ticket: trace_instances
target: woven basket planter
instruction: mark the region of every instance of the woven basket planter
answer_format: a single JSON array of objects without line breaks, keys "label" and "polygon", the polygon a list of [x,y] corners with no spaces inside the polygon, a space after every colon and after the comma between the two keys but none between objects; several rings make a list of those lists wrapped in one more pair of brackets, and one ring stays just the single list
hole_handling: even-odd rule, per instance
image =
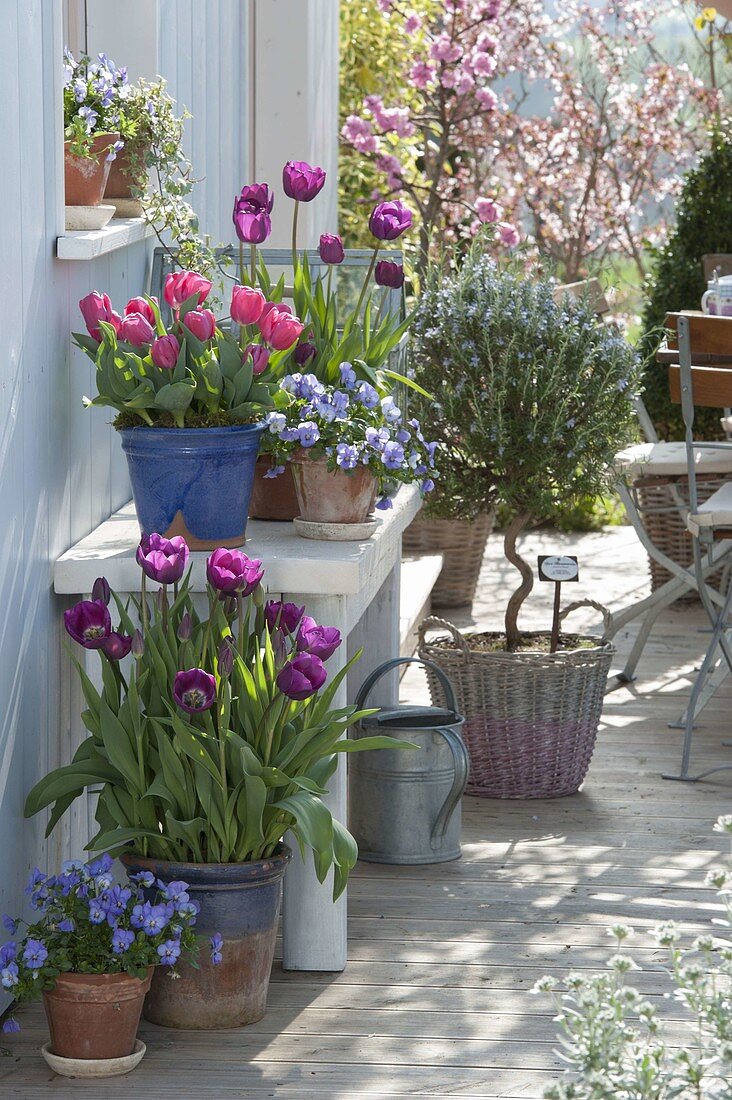
[{"label": "woven basket planter", "polygon": [[[470,757],[470,774],[467,793],[484,797],[514,799],[554,798],[577,792],[587,773],[594,748],[603,704],[604,693],[614,647],[607,643],[554,653],[493,651],[470,648],[470,638],[464,638],[455,627],[441,619],[429,618],[420,627],[419,657],[436,663],[453,682],[459,709],[466,719],[463,734]],[[433,705],[443,705],[439,680],[427,670]],[[427,642],[426,629],[441,627],[450,632]]]},{"label": "woven basket planter", "polygon": [[[673,497],[670,484],[659,477],[657,485],[649,478],[633,484],[637,494],[641,519],[653,543],[672,560],[685,567],[693,564],[693,544]],[[699,503],[703,503],[726,482],[724,477],[698,475],[697,486]],[[649,556],[648,560],[652,592],[672,578],[672,574],[663,566]],[[674,486],[683,504],[688,506],[688,478],[682,477],[674,480]],[[698,600],[697,594],[692,591],[677,599],[677,603],[692,603]],[[721,569],[710,577],[708,583],[717,586],[721,583]]]},{"label": "woven basket planter", "polygon": [[404,532],[402,544],[404,552],[410,554],[442,553],[444,558],[443,567],[431,594],[431,603],[434,608],[456,608],[472,605],[477,587],[481,567],[487,541],[493,527],[494,513],[490,512],[473,520],[435,519],[418,515]]}]

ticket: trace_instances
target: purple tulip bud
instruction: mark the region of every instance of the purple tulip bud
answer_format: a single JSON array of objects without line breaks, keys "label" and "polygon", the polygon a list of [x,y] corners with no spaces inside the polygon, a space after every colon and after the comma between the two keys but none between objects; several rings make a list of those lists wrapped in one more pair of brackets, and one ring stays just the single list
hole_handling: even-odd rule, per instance
[{"label": "purple tulip bud", "polygon": [[111,593],[110,587],[105,577],[98,577],[95,581],[91,591],[92,600],[103,603],[106,607],[110,604]]},{"label": "purple tulip bud", "polygon": [[164,607],[167,606],[167,597],[162,588],[157,590],[155,598],[155,602],[158,612],[162,614]]},{"label": "purple tulip bud", "polygon": [[379,203],[372,212],[369,219],[369,228],[374,237],[380,240],[395,240],[412,225],[412,212],[400,200]]},{"label": "purple tulip bud", "polygon": [[327,660],[341,644],[342,640],[340,633],[337,628],[319,625],[312,617],[305,615],[302,619],[296,640],[296,649],[300,652],[307,652],[319,658],[323,661]]},{"label": "purple tulip bud", "polygon": [[111,632],[109,636],[103,640],[101,648],[110,661],[120,661],[131,652],[132,636],[125,636],[117,632]]},{"label": "purple tulip bud", "polygon": [[322,262],[329,265],[340,264],[344,261],[345,253],[341,237],[333,234],[322,234],[320,238],[319,252]]},{"label": "purple tulip bud", "polygon": [[283,170],[283,188],[286,195],[290,198],[302,202],[312,201],[319,193],[325,184],[326,174],[322,168],[310,165],[303,161],[288,161]]},{"label": "purple tulip bud", "polygon": [[97,649],[102,648],[104,641],[111,633],[111,620],[109,610],[102,601],[81,601],[64,612],[64,624],[69,635],[79,644],[88,649]]},{"label": "purple tulip bud", "polygon": [[309,342],[305,342],[297,345],[293,354],[294,359],[297,365],[302,368],[317,354],[317,349],[315,345]]},{"label": "purple tulip bud", "polygon": [[271,354],[270,350],[261,344],[248,344],[244,350],[242,357],[243,361],[249,356],[251,356],[253,367],[253,372],[255,376],[262,374],[267,368]]},{"label": "purple tulip bud", "polygon": [[132,635],[131,644],[131,654],[137,659],[142,657],[145,649],[143,636],[140,630],[136,629]]},{"label": "purple tulip bud", "polygon": [[151,356],[153,363],[159,368],[169,370],[176,368],[178,358],[180,351],[180,343],[174,335],[170,334],[156,338],[151,346]]},{"label": "purple tulip bud", "polygon": [[162,584],[174,583],[182,578],[188,560],[189,550],[183,536],[175,536],[170,540],[156,532],[149,535],[143,535],[137,550],[136,559],[146,576],[152,580]]},{"label": "purple tulip bud", "polygon": [[258,586],[264,574],[261,561],[251,559],[245,554],[237,550],[219,548],[214,551],[207,560],[207,578],[212,587],[221,593],[247,596]]},{"label": "purple tulip bud", "polygon": [[218,658],[218,669],[220,677],[227,677],[231,675],[233,668],[233,659],[234,657],[232,648],[229,642],[224,641],[219,649]]},{"label": "purple tulip bud", "polygon": [[177,631],[177,636],[180,642],[188,641],[191,637],[192,633],[192,622],[190,614],[186,611],[180,620]]},{"label": "purple tulip bud", "polygon": [[216,699],[216,686],[214,677],[203,669],[195,668],[187,671],[181,671],[176,674],[174,682],[173,695],[176,702],[181,708],[189,713],[198,713],[209,709],[214,703]]},{"label": "purple tulip bud", "polygon": [[274,198],[267,184],[252,184],[244,187],[239,197],[234,200],[233,221],[238,238],[244,243],[261,244],[269,237],[271,230],[270,214],[273,206]]},{"label": "purple tulip bud", "polygon": [[394,289],[402,288],[405,278],[404,269],[402,265],[391,261],[382,260],[375,265],[375,280],[378,285]]},{"label": "purple tulip bud", "polygon": [[305,607],[299,607],[293,603],[283,603],[279,601],[269,601],[265,607],[265,620],[270,631],[280,627],[292,635],[295,631],[303,617]]},{"label": "purple tulip bud", "polygon": [[327,678],[327,673],[320,658],[309,653],[300,653],[281,669],[276,678],[277,687],[282,693],[291,699],[299,701],[309,698],[322,687]]}]

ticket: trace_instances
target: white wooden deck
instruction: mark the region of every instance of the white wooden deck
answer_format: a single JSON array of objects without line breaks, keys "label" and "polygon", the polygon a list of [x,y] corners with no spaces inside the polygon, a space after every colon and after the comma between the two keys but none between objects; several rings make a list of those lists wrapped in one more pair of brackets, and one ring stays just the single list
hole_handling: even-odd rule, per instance
[{"label": "white wooden deck", "polygon": [[[557,1070],[551,1006],[528,994],[540,974],[601,968],[611,946],[605,927],[621,917],[639,930],[629,948],[642,968],[637,984],[655,1000],[667,988],[660,957],[647,931],[660,919],[675,918],[698,930],[714,911],[714,896],[702,885],[706,869],[719,862],[723,842],[710,828],[718,814],[732,810],[732,771],[695,787],[670,784],[659,777],[677,762],[681,734],[665,725],[682,710],[691,671],[705,644],[699,609],[669,612],[641,667],[639,684],[609,696],[596,756],[584,791],[574,798],[543,802],[466,801],[464,812],[464,856],[460,862],[435,867],[393,868],[360,863],[349,891],[349,965],[342,975],[285,974],[275,967],[266,1018],[241,1032],[177,1033],[143,1025],[149,1053],[133,1076],[94,1085],[55,1078],[37,1052],[46,1035],[38,1006],[21,1011],[22,1035],[11,1037],[9,1058],[0,1058],[0,1096],[27,1100],[87,1093],[90,1097],[229,1098],[291,1097],[336,1100],[398,1096],[514,1100],[538,1097]],[[645,567],[630,530],[617,528],[608,534],[577,537],[547,536],[531,539],[531,553],[566,550],[580,554],[580,583],[568,587],[567,599],[598,594],[618,607],[645,586]],[[719,744],[728,733],[732,685],[725,686],[707,710],[698,737],[697,763],[710,765],[732,755]],[[496,592],[506,587],[507,569],[499,560],[497,543],[489,547],[476,613],[481,623],[495,623]],[[546,623],[551,586],[541,586],[526,624]],[[410,696],[425,697],[419,678],[411,675],[404,688]]]}]

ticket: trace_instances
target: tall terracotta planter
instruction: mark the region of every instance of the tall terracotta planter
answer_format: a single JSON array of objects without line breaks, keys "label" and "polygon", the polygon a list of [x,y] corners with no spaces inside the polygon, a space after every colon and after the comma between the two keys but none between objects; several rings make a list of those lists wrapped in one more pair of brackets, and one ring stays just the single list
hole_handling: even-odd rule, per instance
[{"label": "tall terracotta planter", "polygon": [[119,133],[102,133],[96,135],[92,141],[90,157],[78,157],[71,152],[71,142],[65,142],[65,206],[99,206],[102,202],[112,163],[106,159],[110,149],[119,138]]},{"label": "tall terracotta planter", "polygon": [[367,467],[360,466],[354,470],[329,470],[326,457],[311,458],[305,450],[292,457],[291,463],[300,519],[310,523],[333,524],[364,524],[375,506],[377,484],[375,477]]},{"label": "tall terracotta planter", "polygon": [[420,554],[443,553],[444,561],[440,575],[432,591],[431,602],[433,608],[454,608],[472,605],[477,587],[486,544],[494,523],[494,513],[490,512],[469,520],[432,518],[419,514],[403,533],[403,550],[407,553]]},{"label": "tall terracotta planter", "polygon": [[139,171],[135,173],[131,166],[127,146],[125,146],[111,164],[104,194],[105,200],[115,205],[118,217],[139,217],[142,213],[142,205],[139,199],[132,194],[132,189],[144,188],[146,183],[146,175]]},{"label": "tall terracotta planter", "polygon": [[150,987],[154,968],[150,966],[146,979],[140,980],[125,973],[109,974],[65,973],[58,976],[54,989],[43,992],[43,1000],[49,1026],[52,1053],[67,1059],[107,1059],[127,1057],[133,1053],[144,999]]}]

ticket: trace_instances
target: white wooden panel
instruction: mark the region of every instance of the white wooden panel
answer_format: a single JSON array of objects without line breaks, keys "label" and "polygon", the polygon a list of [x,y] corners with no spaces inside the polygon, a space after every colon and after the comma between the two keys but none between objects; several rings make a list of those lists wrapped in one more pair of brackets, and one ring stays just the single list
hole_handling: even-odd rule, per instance
[{"label": "white wooden panel", "polygon": [[157,0],[106,0],[86,0],[86,28],[88,53],[93,57],[103,51],[119,66],[127,66],[130,80],[135,81],[141,77],[151,81],[157,73]]}]

